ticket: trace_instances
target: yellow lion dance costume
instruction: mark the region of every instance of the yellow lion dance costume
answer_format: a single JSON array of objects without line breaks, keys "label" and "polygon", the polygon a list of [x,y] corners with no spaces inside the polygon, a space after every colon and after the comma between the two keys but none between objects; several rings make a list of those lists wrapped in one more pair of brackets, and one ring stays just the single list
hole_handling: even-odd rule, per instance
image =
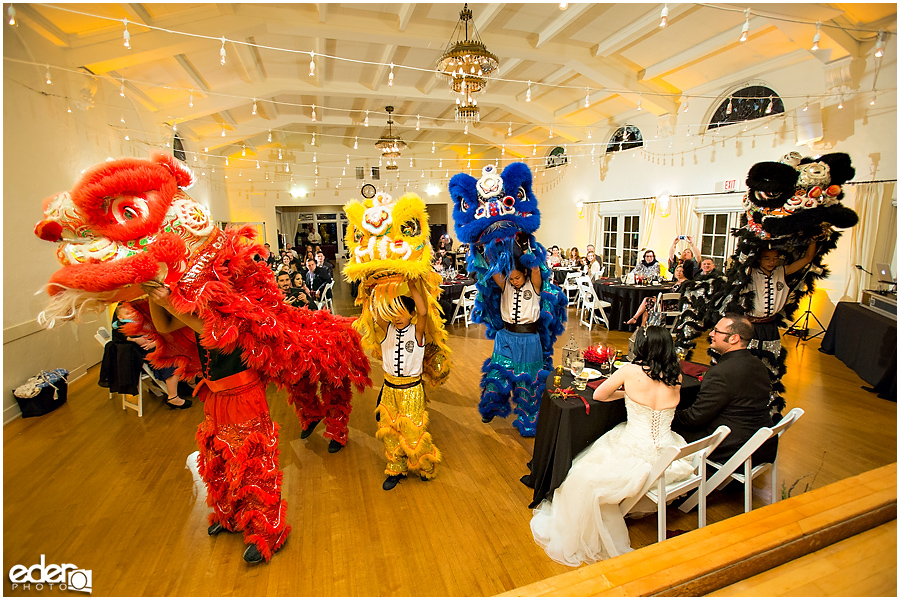
[{"label": "yellow lion dance costume", "polygon": [[[355,304],[362,306],[362,315],[352,324],[362,337],[362,348],[376,359],[383,359],[383,351],[394,341],[386,339],[393,319],[400,315],[413,318],[412,323],[425,318],[425,342],[421,368],[413,375],[385,370],[385,383],[380,393],[376,414],[379,426],[375,436],[383,442],[387,460],[386,475],[395,482],[410,470],[417,472],[423,480],[432,479],[442,456],[426,430],[428,421],[422,378],[435,387],[448,378],[451,366],[439,301],[441,277],[431,267],[432,255],[425,203],[415,194],[406,194],[396,201],[383,192],[362,203],[354,201],[343,206],[350,222],[344,242],[351,255],[343,271],[346,280],[361,282]],[[404,305],[402,297],[409,295],[411,289],[417,290],[426,307],[425,314],[413,315]],[[416,347],[406,342],[407,353]]]}]

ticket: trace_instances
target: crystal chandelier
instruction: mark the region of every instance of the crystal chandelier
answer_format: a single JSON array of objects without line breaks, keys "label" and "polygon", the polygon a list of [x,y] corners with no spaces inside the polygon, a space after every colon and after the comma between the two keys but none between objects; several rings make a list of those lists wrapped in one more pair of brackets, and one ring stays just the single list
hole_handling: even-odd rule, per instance
[{"label": "crystal chandelier", "polygon": [[452,91],[461,95],[457,98],[456,121],[477,122],[479,118],[479,109],[472,95],[484,91],[488,79],[499,67],[498,57],[487,50],[473,24],[471,26],[472,39],[470,39],[469,23],[472,19],[472,12],[466,3],[460,14],[460,19],[443,54],[437,62],[437,76],[446,78]]},{"label": "crystal chandelier", "polygon": [[381,150],[381,154],[386,166],[386,170],[398,170],[397,160],[400,156],[402,150],[406,148],[407,144],[397,135],[393,133],[392,128],[393,121],[391,117],[394,107],[386,105],[385,109],[388,114],[387,128],[382,134],[380,138],[374,145]]}]

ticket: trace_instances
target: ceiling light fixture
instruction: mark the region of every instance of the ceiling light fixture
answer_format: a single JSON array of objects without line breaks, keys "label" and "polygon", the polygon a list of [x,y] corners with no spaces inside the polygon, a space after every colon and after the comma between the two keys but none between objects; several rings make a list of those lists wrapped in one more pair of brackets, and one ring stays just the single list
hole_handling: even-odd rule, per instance
[{"label": "ceiling light fixture", "polygon": [[748,38],[749,28],[749,24],[750,8],[744,10],[745,20],[742,28],[741,35],[739,41],[744,43]]},{"label": "ceiling light fixture", "polygon": [[124,42],[123,44],[126,49],[131,49],[130,42],[130,34],[127,28],[128,23],[128,19],[123,19],[124,27],[123,38]]},{"label": "ceiling light fixture", "polygon": [[[400,137],[399,134],[394,134],[392,129],[393,121],[391,117],[394,107],[386,105],[385,109],[388,114],[387,129],[382,134],[380,138],[374,145],[381,150],[381,155],[383,158],[392,159],[398,158],[407,145]],[[398,168],[395,161],[388,160],[387,170],[397,170]]]},{"label": "ceiling light fixture", "polygon": [[879,31],[877,35],[877,40],[875,48],[874,56],[877,58],[881,58],[883,56],[887,33],[884,31]]},{"label": "ceiling light fixture", "polygon": [[222,45],[220,49],[220,64],[224,66],[226,63],[226,51],[225,47],[226,39],[224,36],[221,39]]},{"label": "ceiling light fixture", "polygon": [[816,26],[816,32],[813,38],[813,43],[811,49],[813,51],[819,50],[820,32],[820,27],[821,23],[817,21]]},{"label": "ceiling light fixture", "polygon": [[310,52],[310,56],[309,71],[308,75],[311,77],[314,76],[315,72],[315,65],[314,58],[315,54],[314,52]]},{"label": "ceiling light fixture", "polygon": [[667,24],[668,10],[667,2],[661,11],[659,27],[661,28],[665,28]]}]

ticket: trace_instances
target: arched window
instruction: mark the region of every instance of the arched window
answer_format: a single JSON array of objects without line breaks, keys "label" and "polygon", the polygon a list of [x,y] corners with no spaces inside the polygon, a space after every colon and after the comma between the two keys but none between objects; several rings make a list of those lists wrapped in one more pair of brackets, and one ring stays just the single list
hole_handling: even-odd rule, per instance
[{"label": "arched window", "polygon": [[616,130],[608,143],[606,151],[608,153],[631,149],[643,146],[643,141],[641,133],[637,127],[630,125],[625,125]]},{"label": "arched window", "polygon": [[184,149],[183,142],[179,135],[176,133],[173,140],[173,154],[175,158],[183,162],[186,162],[186,153]]},{"label": "arched window", "polygon": [[713,129],[734,123],[742,122],[777,114],[784,113],[784,105],[779,96],[771,89],[765,86],[748,86],[733,93],[720,105],[711,118],[708,129]]},{"label": "arched window", "polygon": [[553,148],[546,158],[545,165],[545,169],[553,168],[567,164],[568,158],[563,147],[556,146],[558,147]]}]

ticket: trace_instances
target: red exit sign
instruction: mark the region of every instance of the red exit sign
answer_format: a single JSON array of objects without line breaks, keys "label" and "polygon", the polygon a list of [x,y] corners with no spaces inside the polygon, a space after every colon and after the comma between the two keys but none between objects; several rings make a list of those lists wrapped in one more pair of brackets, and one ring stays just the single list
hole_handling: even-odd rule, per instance
[{"label": "red exit sign", "polygon": [[737,188],[737,180],[726,180],[724,183],[724,191],[735,191]]}]

